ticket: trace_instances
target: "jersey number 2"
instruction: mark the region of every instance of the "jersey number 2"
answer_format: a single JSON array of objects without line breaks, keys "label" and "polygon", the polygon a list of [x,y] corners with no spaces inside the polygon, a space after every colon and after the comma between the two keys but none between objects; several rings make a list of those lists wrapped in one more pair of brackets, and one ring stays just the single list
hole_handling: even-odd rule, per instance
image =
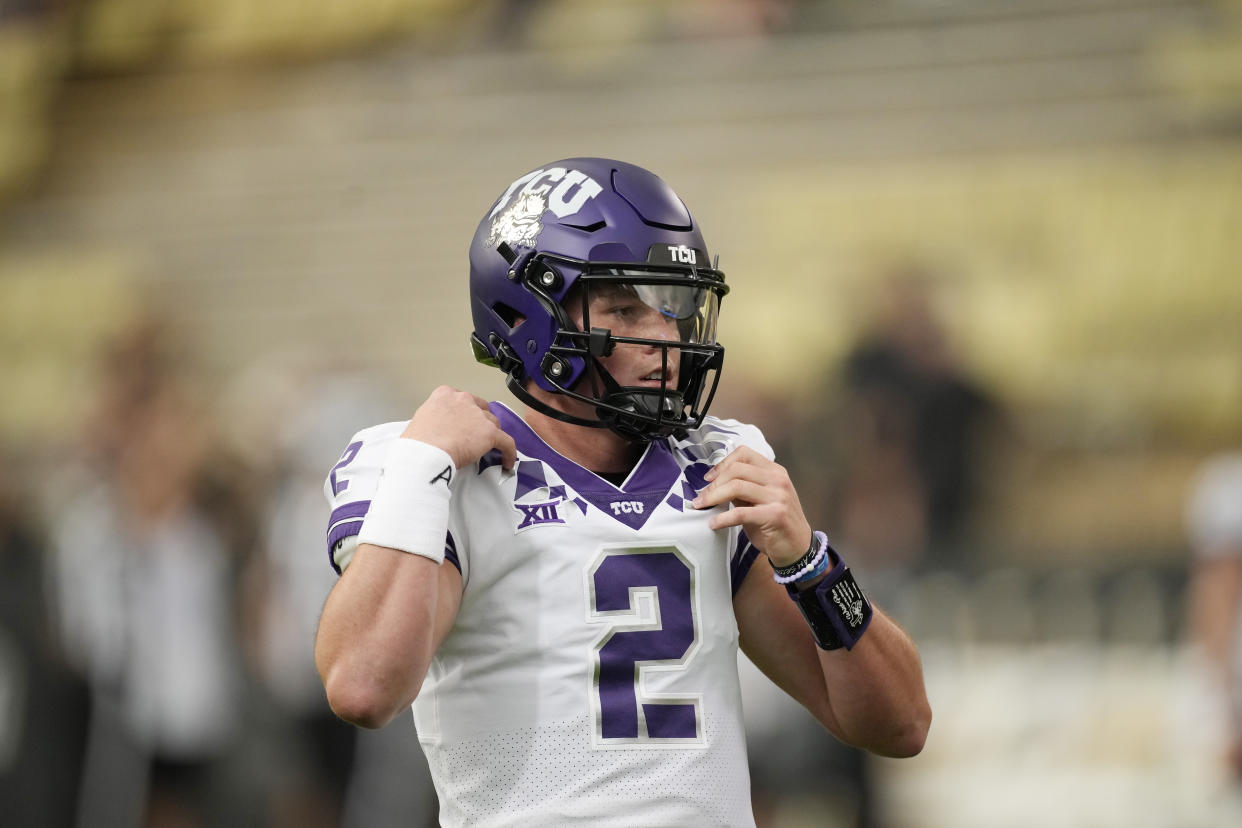
[{"label": "jersey number 2", "polygon": [[643,693],[643,674],[654,678],[659,672],[683,671],[695,654],[699,638],[694,568],[675,546],[607,548],[588,570],[589,621],[610,625],[594,646],[591,685],[595,744],[602,747],[651,746],[662,744],[686,745],[702,741],[701,696],[691,693]]}]

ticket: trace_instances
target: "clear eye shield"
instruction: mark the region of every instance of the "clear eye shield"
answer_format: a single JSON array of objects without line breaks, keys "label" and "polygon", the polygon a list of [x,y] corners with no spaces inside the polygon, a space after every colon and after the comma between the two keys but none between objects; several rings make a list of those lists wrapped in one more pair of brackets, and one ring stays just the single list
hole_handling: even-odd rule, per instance
[{"label": "clear eye shield", "polygon": [[582,330],[588,332],[604,329],[609,331],[611,341],[641,344],[643,340],[676,340],[687,345],[713,345],[715,341],[720,295],[710,288],[683,282],[659,282],[637,281],[660,277],[647,273],[626,271],[594,277],[583,277],[579,282],[580,288],[565,301],[568,308],[579,310]]}]

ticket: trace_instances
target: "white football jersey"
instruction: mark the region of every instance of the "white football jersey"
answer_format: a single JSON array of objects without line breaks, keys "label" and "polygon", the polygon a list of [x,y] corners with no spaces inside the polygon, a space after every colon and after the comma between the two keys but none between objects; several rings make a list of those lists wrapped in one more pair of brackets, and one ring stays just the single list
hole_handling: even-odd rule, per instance
[{"label": "white football jersey", "polygon": [[[697,511],[688,503],[706,484],[701,475],[736,446],[748,445],[771,458],[771,450],[755,427],[710,417],[686,438],[653,442],[623,484],[615,485],[555,453],[509,408],[494,402],[491,408],[518,446],[514,472],[503,473],[497,451],[454,476],[446,560],[463,574],[463,597],[455,624],[436,654],[414,707],[415,723],[434,778],[444,825],[753,826],[737,664],[738,631],[731,598],[758,554],[738,528],[712,531],[707,524],[715,510]],[[327,540],[334,566],[347,566],[385,455],[407,424],[389,423],[358,432],[324,485],[333,509]]]}]

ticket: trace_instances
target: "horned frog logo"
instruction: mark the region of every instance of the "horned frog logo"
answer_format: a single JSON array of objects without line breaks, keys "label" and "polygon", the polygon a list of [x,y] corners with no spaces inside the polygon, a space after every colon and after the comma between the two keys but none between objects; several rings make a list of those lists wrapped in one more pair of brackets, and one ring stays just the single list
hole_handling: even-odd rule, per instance
[{"label": "horned frog logo", "polygon": [[534,247],[542,228],[541,217],[548,206],[544,192],[520,192],[513,205],[499,214],[493,223],[487,242],[490,248],[502,241],[512,246]]},{"label": "horned frog logo", "polygon": [[514,181],[493,207],[488,217],[493,221],[486,245],[492,247],[503,241],[514,247],[533,247],[542,229],[542,217],[546,209],[561,219],[577,213],[603,191],[601,185],[584,172],[563,167],[553,167],[534,171]]},{"label": "horned frog logo", "polygon": [[831,591],[831,596],[842,616],[851,628],[855,628],[861,625],[864,619],[864,603],[860,592],[850,578],[849,582],[844,582],[834,585]]},{"label": "horned frog logo", "polygon": [[863,604],[861,600],[850,601],[848,609],[844,610],[851,627],[857,627],[863,622]]}]

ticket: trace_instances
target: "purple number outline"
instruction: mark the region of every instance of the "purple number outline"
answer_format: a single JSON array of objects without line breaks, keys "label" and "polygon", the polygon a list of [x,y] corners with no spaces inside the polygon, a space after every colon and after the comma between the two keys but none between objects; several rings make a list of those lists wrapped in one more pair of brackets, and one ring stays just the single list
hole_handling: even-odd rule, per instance
[{"label": "purple number outline", "polygon": [[349,480],[342,480],[338,482],[337,473],[354,460],[357,456],[363,444],[363,441],[357,441],[348,445],[339,461],[332,469],[330,473],[330,481],[334,495],[338,495],[349,487]]},{"label": "purple number outline", "polygon": [[[593,740],[596,747],[650,747],[663,744],[679,747],[703,745],[700,693],[641,695],[642,668],[661,670],[684,670],[697,651],[699,640],[695,568],[674,545],[650,547],[623,547],[606,549],[586,571],[589,619],[593,623],[613,622],[607,632],[594,644],[590,687],[595,718]],[[651,595],[656,622],[645,624],[632,623],[638,615],[638,595]]]}]

